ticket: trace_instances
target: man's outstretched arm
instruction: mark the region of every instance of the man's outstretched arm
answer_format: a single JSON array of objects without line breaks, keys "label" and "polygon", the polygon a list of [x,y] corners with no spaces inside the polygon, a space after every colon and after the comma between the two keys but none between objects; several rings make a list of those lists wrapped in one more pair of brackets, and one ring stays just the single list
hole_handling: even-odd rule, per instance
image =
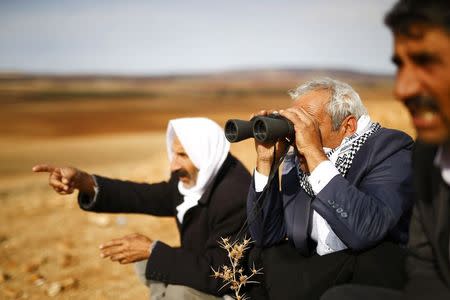
[{"label": "man's outstretched arm", "polygon": [[72,194],[75,190],[79,190],[78,200],[80,207],[84,210],[97,212],[120,213],[141,213],[162,216],[174,216],[174,202],[177,198],[176,178],[171,178],[170,182],[162,182],[153,184],[141,183],[137,183],[112,179],[88,173],[73,167],[57,167],[44,164],[33,166],[33,172],[47,172],[49,175],[49,185],[58,193],[62,195]]}]

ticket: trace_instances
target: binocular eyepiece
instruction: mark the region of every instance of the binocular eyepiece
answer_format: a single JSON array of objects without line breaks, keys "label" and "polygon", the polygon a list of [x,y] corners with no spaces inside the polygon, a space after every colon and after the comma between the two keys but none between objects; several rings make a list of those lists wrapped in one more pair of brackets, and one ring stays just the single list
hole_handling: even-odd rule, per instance
[{"label": "binocular eyepiece", "polygon": [[248,138],[253,138],[262,143],[274,143],[279,140],[286,138],[291,141],[293,140],[295,133],[293,123],[281,115],[275,114],[271,114],[266,116],[257,116],[248,121],[235,119],[228,120],[225,125],[225,135],[228,141],[232,143],[238,142]]}]

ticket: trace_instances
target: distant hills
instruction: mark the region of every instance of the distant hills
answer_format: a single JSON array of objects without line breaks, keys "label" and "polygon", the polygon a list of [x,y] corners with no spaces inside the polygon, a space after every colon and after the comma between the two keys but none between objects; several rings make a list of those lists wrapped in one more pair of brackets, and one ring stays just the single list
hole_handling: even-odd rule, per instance
[{"label": "distant hills", "polygon": [[197,96],[216,95],[234,95],[265,94],[278,95],[285,94],[287,90],[309,79],[326,76],[345,81],[355,86],[371,87],[376,86],[392,86],[393,77],[389,75],[372,74],[349,70],[333,69],[306,69],[274,69],[240,70],[204,74],[188,75],[141,76],[105,75],[32,74],[8,72],[0,72],[0,101],[36,100],[43,99],[48,100],[66,98],[121,98],[125,97],[142,98],[171,97],[175,95],[186,94]]},{"label": "distant hills", "polygon": [[33,73],[0,71],[0,80],[21,80],[41,78],[52,79],[71,80],[94,79],[119,80],[127,80],[131,79],[138,80],[156,80],[160,79],[167,80],[173,80],[190,78],[205,79],[203,78],[240,79],[255,79],[260,78],[264,79],[271,78],[275,76],[290,77],[301,77],[322,76],[322,75],[347,78],[365,79],[372,78],[391,78],[391,75],[376,74],[352,70],[341,69],[313,68],[282,68],[278,69],[260,69],[238,70],[198,74],[168,75],[126,75],[104,74],[74,74]]}]

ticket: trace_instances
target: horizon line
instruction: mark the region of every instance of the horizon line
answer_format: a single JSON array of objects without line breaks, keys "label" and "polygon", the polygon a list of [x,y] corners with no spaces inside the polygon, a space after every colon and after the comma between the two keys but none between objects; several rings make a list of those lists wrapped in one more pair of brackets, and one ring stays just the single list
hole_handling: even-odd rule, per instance
[{"label": "horizon line", "polygon": [[173,77],[206,76],[225,74],[252,72],[303,72],[345,72],[364,75],[393,77],[396,74],[386,71],[370,71],[353,68],[339,67],[311,67],[307,66],[297,67],[261,67],[235,68],[216,70],[178,71],[156,72],[143,72],[121,71],[69,71],[35,70],[30,70],[0,69],[0,76],[8,75],[53,76],[73,76],[77,77],[79,76],[132,77]]}]

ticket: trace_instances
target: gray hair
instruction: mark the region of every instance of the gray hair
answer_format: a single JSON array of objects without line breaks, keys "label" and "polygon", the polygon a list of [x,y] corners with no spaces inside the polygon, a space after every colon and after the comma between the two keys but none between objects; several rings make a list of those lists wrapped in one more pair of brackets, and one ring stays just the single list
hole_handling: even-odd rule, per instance
[{"label": "gray hair", "polygon": [[331,118],[333,127],[333,130],[338,130],[342,122],[347,116],[352,115],[358,120],[363,115],[367,114],[367,110],[363,104],[357,92],[349,85],[343,82],[326,77],[309,81],[301,85],[294,89],[287,91],[293,100],[297,100],[301,96],[309,92],[319,90],[327,90],[331,92],[330,101],[327,106],[327,111]]}]

